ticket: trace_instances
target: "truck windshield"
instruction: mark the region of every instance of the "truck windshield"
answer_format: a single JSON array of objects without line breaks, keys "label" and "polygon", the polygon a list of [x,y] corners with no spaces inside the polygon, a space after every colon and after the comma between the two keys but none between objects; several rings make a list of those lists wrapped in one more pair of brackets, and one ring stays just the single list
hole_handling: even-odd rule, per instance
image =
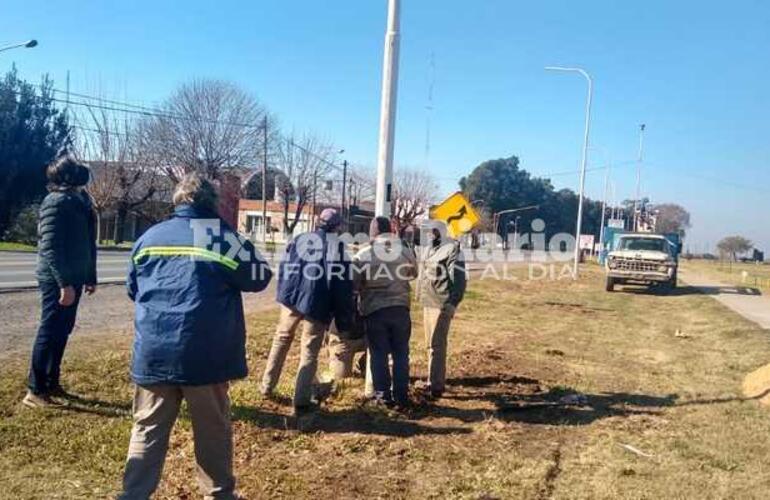
[{"label": "truck windshield", "polygon": [[647,251],[667,252],[667,243],[664,239],[648,238],[623,238],[620,240],[619,249],[622,250]]}]

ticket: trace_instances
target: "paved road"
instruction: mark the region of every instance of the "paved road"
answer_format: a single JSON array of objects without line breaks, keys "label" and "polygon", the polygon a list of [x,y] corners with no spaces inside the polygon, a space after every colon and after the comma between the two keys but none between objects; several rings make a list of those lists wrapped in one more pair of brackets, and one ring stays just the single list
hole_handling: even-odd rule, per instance
[{"label": "paved road", "polygon": [[[39,298],[36,288],[37,284],[35,278],[36,254],[20,252],[0,252],[0,293],[0,308],[0,359],[12,354],[29,350],[36,331],[39,314]],[[95,296],[83,298],[79,311],[77,324],[73,336],[132,334],[133,306],[125,292],[124,284],[129,252],[104,251],[98,253],[98,271],[100,286]],[[244,305],[247,313],[274,307],[275,290],[273,285],[266,291],[259,294],[244,294]],[[275,255],[262,253],[270,262],[275,260]]]},{"label": "paved road", "polygon": [[762,294],[759,290],[748,287],[742,287],[723,283],[706,275],[683,269],[679,272],[683,282],[705,294],[712,296],[713,298],[748,320],[754,322],[764,329],[770,329],[770,297]]},{"label": "paved road", "polygon": [[[7,289],[36,287],[35,271],[37,254],[28,252],[0,252],[0,290]],[[124,281],[125,277],[129,253],[120,251],[102,251],[98,253],[97,266],[97,272],[100,283],[112,283]]]},{"label": "paved road", "polygon": [[[35,288],[37,284],[35,276],[37,254],[28,252],[0,252],[0,291],[24,288]],[[121,283],[125,281],[129,252],[125,251],[99,251],[97,261],[97,273],[100,284]],[[262,252],[263,256],[270,262],[274,264],[276,260],[275,254]]]},{"label": "paved road", "polygon": [[[108,337],[118,335],[133,335],[133,305],[127,297],[124,285],[101,285],[94,296],[83,298],[79,309],[77,322],[73,335],[77,337],[88,336],[97,336]],[[33,290],[0,294],[0,358],[29,351],[36,332],[40,312],[38,292]],[[274,282],[266,291],[256,294],[244,294],[244,309],[248,312],[256,312],[276,307]]]}]

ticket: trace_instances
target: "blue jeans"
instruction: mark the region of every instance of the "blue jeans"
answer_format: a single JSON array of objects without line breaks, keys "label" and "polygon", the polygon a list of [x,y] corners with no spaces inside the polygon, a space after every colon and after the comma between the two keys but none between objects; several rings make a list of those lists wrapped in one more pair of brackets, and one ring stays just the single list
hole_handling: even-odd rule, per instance
[{"label": "blue jeans", "polygon": [[[409,308],[401,306],[378,310],[366,317],[365,322],[366,335],[371,356],[371,367],[375,398],[388,402],[395,401],[400,404],[408,404],[409,366],[409,342],[411,334],[411,321]],[[389,356],[393,361],[393,372],[391,377],[389,362]]]},{"label": "blue jeans", "polygon": [[41,317],[40,324],[33,348],[31,366],[28,385],[31,392],[40,395],[46,394],[60,386],[60,366],[69,336],[73,329],[75,324],[77,310],[82,291],[82,286],[74,286],[76,293],[75,303],[67,307],[59,305],[60,287],[54,282],[40,282],[39,287],[41,294]]}]

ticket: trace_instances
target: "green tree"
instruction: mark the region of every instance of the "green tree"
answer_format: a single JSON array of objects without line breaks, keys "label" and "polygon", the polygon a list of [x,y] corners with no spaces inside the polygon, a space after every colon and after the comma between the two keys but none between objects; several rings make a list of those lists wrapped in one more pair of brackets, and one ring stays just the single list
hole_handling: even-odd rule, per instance
[{"label": "green tree", "polygon": [[10,225],[4,236],[5,240],[14,242],[23,243],[29,245],[36,245],[38,238],[37,232],[39,204],[30,204],[21,210]]},{"label": "green tree", "polygon": [[[546,223],[546,237],[563,232],[574,234],[576,227],[578,196],[574,191],[567,189],[556,191],[549,179],[534,177],[519,166],[519,159],[515,156],[508,158],[486,161],[474,169],[471,174],[461,179],[460,186],[464,193],[472,200],[483,200],[485,210],[494,213],[509,209],[535,205],[540,207],[535,211],[529,211],[503,218],[499,230],[518,216],[519,232],[527,232],[532,219],[542,218]],[[585,198],[584,207],[583,234],[599,235],[601,212],[601,203]]]},{"label": "green tree", "polygon": [[47,76],[43,78],[38,90],[31,84],[19,78],[14,66],[0,82],[0,234],[4,233],[11,219],[26,205],[38,200],[44,196],[46,184],[45,167],[56,155],[59,150],[70,143],[70,129],[66,114],[57,108],[53,100],[53,83]]}]

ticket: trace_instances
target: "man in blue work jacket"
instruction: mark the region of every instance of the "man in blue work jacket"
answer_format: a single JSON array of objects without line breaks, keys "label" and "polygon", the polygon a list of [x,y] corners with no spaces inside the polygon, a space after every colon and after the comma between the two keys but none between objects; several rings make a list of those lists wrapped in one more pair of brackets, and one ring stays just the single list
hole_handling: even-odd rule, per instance
[{"label": "man in blue work jacket", "polygon": [[135,244],[132,252],[127,283],[129,297],[136,303],[135,336],[131,374],[136,386],[134,401],[134,421],[124,478],[122,499],[148,499],[159,483],[171,431],[183,399],[187,402],[192,423],[199,485],[206,498],[235,498],[235,481],[232,470],[232,435],[229,411],[228,382],[246,377],[245,327],[241,292],[259,292],[266,288],[272,276],[269,267],[250,243],[242,239],[216,215],[217,195],[214,185],[197,174],[188,174],[179,183],[173,197],[175,208],[172,218],[151,228]]}]

